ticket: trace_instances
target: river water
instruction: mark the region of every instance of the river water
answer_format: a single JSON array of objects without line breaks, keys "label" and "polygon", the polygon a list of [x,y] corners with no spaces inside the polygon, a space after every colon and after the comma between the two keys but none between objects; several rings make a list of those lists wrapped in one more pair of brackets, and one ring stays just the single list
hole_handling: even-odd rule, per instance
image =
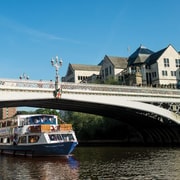
[{"label": "river water", "polygon": [[85,180],[112,180],[114,179],[121,180],[180,180],[180,148],[147,148],[137,147],[139,148],[131,147],[77,147],[73,153],[73,155],[67,158],[67,157],[46,158],[16,157],[0,155],[0,180],[60,180],[76,180],[80,179]]}]

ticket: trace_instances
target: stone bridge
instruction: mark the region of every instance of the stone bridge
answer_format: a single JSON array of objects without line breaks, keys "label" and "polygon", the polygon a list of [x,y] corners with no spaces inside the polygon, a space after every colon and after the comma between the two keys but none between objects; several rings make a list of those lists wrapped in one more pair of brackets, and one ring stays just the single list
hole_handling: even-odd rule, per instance
[{"label": "stone bridge", "polygon": [[180,90],[174,89],[167,89],[143,87],[129,86],[102,85],[98,84],[85,84],[65,83],[61,83],[60,92],[55,92],[54,83],[46,81],[18,80],[6,79],[0,79],[0,107],[18,107],[22,106],[57,109],[82,112],[106,116],[119,120],[130,125],[137,130],[139,138],[143,141],[154,142],[154,141],[161,142],[167,141],[168,142],[180,142],[179,130],[180,118]]}]

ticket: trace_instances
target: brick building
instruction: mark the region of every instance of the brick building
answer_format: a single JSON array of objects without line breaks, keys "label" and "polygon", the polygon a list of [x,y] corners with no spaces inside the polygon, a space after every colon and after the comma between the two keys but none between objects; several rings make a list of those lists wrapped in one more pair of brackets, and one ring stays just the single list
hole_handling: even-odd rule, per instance
[{"label": "brick building", "polygon": [[0,108],[0,119],[4,119],[8,118],[13,117],[16,113],[17,112],[16,107],[6,107],[4,108]]}]

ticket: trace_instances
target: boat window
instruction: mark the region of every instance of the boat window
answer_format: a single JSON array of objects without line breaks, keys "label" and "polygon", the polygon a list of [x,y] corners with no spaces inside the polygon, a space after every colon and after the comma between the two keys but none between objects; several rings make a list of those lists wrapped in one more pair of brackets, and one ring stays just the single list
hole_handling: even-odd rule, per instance
[{"label": "boat window", "polygon": [[7,138],[3,138],[3,143],[7,143]]},{"label": "boat window", "polygon": [[52,117],[54,116],[48,116],[44,115],[42,116],[34,116],[30,118],[30,124],[56,124],[56,118]]},{"label": "boat window", "polygon": [[24,126],[24,119],[20,119],[18,126],[19,125],[20,126]]},{"label": "boat window", "polygon": [[16,126],[17,125],[17,121],[15,120],[5,120],[7,121],[0,122],[0,128],[5,127],[12,126]]},{"label": "boat window", "polygon": [[50,140],[53,141],[57,141],[57,136],[54,134],[50,134],[52,135],[49,135]]},{"label": "boat window", "polygon": [[24,125],[29,125],[30,123],[30,119],[28,118],[27,117],[24,121]]},{"label": "boat window", "polygon": [[7,137],[3,137],[0,139],[0,143],[8,143],[8,138]]},{"label": "boat window", "polygon": [[17,120],[13,120],[15,121],[12,121],[11,125],[13,126],[17,126],[18,123]]},{"label": "boat window", "polygon": [[61,135],[59,134],[57,134],[58,141],[59,140],[63,140]]},{"label": "boat window", "polygon": [[39,136],[37,135],[32,135],[27,138],[29,138],[28,141],[30,143],[34,143],[38,142],[39,138]]},{"label": "boat window", "polygon": [[49,134],[49,139],[52,141],[56,141],[59,140],[57,141],[63,140],[60,134]]},{"label": "boat window", "polygon": [[63,138],[63,140],[67,141],[71,141],[74,140],[73,135],[71,134],[61,134]]},{"label": "boat window", "polygon": [[19,138],[18,144],[19,143],[26,143],[27,141],[26,140],[26,136],[22,136],[20,137]]},{"label": "boat window", "polygon": [[13,121],[7,121],[7,126],[11,126],[12,122]]},{"label": "boat window", "polygon": [[2,125],[2,127],[6,127],[6,122],[3,122]]}]

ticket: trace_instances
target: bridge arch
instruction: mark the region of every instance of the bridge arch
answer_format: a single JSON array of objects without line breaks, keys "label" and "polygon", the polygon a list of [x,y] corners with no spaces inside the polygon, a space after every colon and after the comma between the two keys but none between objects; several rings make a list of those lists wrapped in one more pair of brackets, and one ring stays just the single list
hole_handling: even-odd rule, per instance
[{"label": "bridge arch", "polygon": [[[61,104],[60,108],[57,104],[56,108],[59,109],[64,106],[64,108],[67,102],[75,102],[73,107],[69,106],[68,108],[73,109],[71,108],[77,109],[80,111],[87,111],[87,109],[83,109],[85,104],[90,106],[88,106],[90,113],[94,113],[95,109],[101,109],[96,113],[101,113],[101,115],[107,115],[107,109],[111,109],[112,112],[116,114],[115,109],[123,109],[123,113],[128,110],[131,111],[137,111],[141,113],[148,114],[155,114],[160,117],[163,117],[163,119],[168,119],[172,121],[177,124],[180,124],[180,115],[173,112],[167,109],[154,105],[153,104],[154,102],[159,103],[163,102],[168,103],[180,103],[180,91],[176,90],[161,90],[151,88],[149,89],[146,88],[115,86],[88,85],[76,84],[63,83],[61,86],[62,93],[60,99],[56,99],[53,95],[54,89],[50,87],[46,81],[41,87],[37,86],[39,82],[34,81],[30,82],[16,81],[1,81],[5,83],[0,84],[0,93],[1,97],[0,102],[6,107],[7,102],[13,102],[17,101],[18,106],[24,106],[24,102],[28,102],[27,106],[35,107],[35,104],[41,102],[41,100],[45,100],[47,103],[55,100]],[[54,105],[50,103],[49,108]],[[65,105],[61,103],[64,101]],[[158,122],[160,120],[157,118]],[[19,102],[23,102],[22,104]],[[79,105],[79,109],[77,108]]]}]

